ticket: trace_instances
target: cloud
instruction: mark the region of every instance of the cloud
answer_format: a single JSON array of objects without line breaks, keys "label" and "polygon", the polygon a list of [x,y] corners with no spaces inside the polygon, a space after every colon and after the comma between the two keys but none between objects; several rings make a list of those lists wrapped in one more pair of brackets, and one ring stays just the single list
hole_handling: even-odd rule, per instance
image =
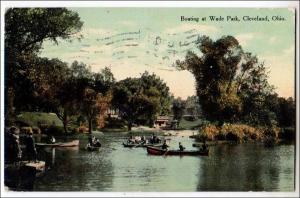
[{"label": "cloud", "polygon": [[251,41],[255,38],[258,38],[256,37],[260,35],[257,33],[242,33],[244,34],[239,34],[234,37],[239,41],[239,44],[243,46],[244,46],[248,45],[250,41]]}]

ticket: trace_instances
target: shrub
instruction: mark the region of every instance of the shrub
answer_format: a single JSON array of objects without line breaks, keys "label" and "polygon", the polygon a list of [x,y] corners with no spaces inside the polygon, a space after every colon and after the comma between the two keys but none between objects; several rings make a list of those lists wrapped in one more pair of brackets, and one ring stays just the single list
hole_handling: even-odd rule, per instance
[{"label": "shrub", "polygon": [[203,140],[208,140],[210,141],[215,140],[215,137],[219,130],[218,129],[215,125],[209,124],[207,124],[207,125],[200,128],[200,133],[199,131],[200,138],[199,136],[200,140],[205,141]]}]

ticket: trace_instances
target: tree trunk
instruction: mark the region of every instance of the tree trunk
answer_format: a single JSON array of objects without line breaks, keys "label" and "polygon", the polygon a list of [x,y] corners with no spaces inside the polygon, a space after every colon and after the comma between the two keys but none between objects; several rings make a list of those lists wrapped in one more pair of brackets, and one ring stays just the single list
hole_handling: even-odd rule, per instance
[{"label": "tree trunk", "polygon": [[89,133],[92,134],[92,118],[87,119],[89,120]]},{"label": "tree trunk", "polygon": [[65,121],[63,121],[64,132],[67,133],[67,122]]},{"label": "tree trunk", "polygon": [[68,117],[66,111],[64,110],[63,118],[63,122],[64,132],[67,133]]},{"label": "tree trunk", "polygon": [[128,124],[128,131],[131,131],[132,127],[132,123],[130,121]]}]

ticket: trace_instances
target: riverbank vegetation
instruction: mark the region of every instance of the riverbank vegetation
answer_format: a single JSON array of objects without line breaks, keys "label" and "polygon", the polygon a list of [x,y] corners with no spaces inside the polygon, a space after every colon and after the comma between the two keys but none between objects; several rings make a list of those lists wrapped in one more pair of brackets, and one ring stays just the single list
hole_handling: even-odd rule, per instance
[{"label": "riverbank vegetation", "polygon": [[[239,142],[251,140],[262,140],[270,137],[274,138],[295,139],[296,106],[293,98],[283,98],[277,95],[273,86],[268,83],[268,69],[256,56],[249,52],[245,52],[234,36],[224,36],[214,41],[207,36],[199,36],[196,44],[201,55],[197,52],[188,51],[184,60],[178,60],[175,65],[178,69],[190,71],[194,75],[196,82],[196,95],[190,97],[185,100],[173,96],[164,80],[155,74],[150,74],[146,71],[138,77],[124,79],[117,82],[110,68],[106,67],[100,71],[94,72],[87,64],[74,60],[70,65],[62,60],[40,57],[40,51],[45,40],[50,40],[57,44],[62,40],[80,39],[80,33],[83,23],[77,13],[64,8],[11,8],[6,11],[5,18],[5,122],[6,126],[16,125],[30,127],[39,127],[43,133],[70,133],[83,132],[90,133],[94,130],[112,131],[129,130],[134,126],[143,125],[153,127],[157,117],[161,115],[168,116],[178,123],[177,129],[199,129],[199,140],[227,140]],[[45,122],[38,124],[34,117],[27,116],[27,121],[22,120],[18,115],[26,115],[22,112],[28,112],[45,113],[52,113],[56,115],[55,121],[51,118],[45,118]]]},{"label": "riverbank vegetation", "polygon": [[176,61],[177,68],[190,71],[194,76],[196,80],[196,90],[203,115],[209,122],[217,122],[217,125],[210,124],[200,129],[200,136],[212,139],[233,139],[237,141],[241,141],[245,139],[258,139],[270,137],[277,139],[280,131],[278,127],[295,127],[296,110],[295,109],[295,101],[291,98],[286,99],[278,96],[275,92],[275,88],[268,83],[268,70],[264,63],[259,61],[257,57],[249,52],[245,52],[237,39],[231,36],[224,36],[214,41],[207,36],[203,36],[199,38],[198,46],[201,56],[191,51],[187,53],[184,61]]}]

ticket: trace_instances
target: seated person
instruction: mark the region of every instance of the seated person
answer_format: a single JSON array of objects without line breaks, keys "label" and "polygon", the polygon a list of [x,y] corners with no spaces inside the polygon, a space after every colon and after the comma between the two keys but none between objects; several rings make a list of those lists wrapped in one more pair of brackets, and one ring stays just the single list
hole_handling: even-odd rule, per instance
[{"label": "seated person", "polygon": [[202,146],[202,150],[205,151],[207,150],[207,146],[205,140]]},{"label": "seated person", "polygon": [[97,138],[94,144],[95,147],[101,147],[101,144],[99,139]]},{"label": "seated person", "polygon": [[162,147],[163,150],[167,150],[169,146],[167,144],[165,139],[163,144]]},{"label": "seated person", "polygon": [[54,144],[56,141],[57,140],[53,137],[55,136],[51,136],[48,141],[50,144]]},{"label": "seated person", "polygon": [[127,141],[127,142],[133,144],[131,143],[135,143],[134,138],[133,140],[133,136],[130,136],[128,140]]},{"label": "seated person", "polygon": [[179,142],[179,149],[180,151],[184,151],[185,147],[182,146],[181,142]]}]

